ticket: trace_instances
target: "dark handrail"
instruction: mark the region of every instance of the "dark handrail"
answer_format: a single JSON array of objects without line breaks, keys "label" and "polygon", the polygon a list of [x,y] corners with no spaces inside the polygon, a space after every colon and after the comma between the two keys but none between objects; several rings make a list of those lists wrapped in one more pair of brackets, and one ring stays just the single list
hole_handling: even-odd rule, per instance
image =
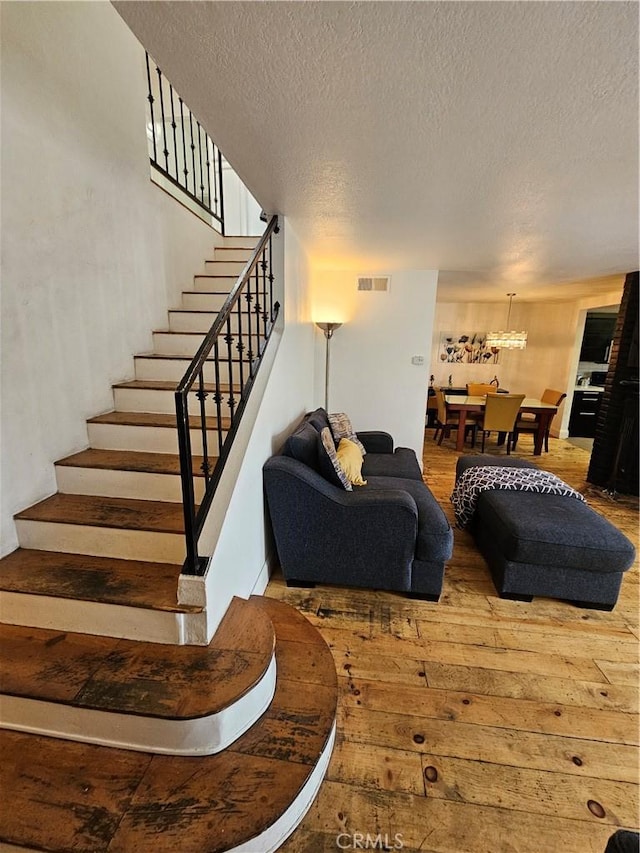
[{"label": "dark handrail", "polygon": [[[278,218],[274,216],[240,275],[175,391],[175,397],[187,557],[182,571],[186,574],[203,574],[207,559],[198,557],[198,540],[212,501],[265,350],[281,306],[273,300],[273,235],[278,233]],[[200,505],[196,508],[189,414],[189,394],[194,387],[198,401],[203,461],[201,468],[205,479],[205,491]],[[207,432],[206,400],[209,395],[214,403],[218,444],[218,455],[212,467]],[[223,429],[222,412],[223,394],[228,390],[230,417],[229,429]],[[207,385],[204,380],[204,370],[213,349],[214,382]],[[236,340],[240,381],[236,383],[233,370],[232,343]],[[253,274],[258,280],[259,270],[262,275],[263,291],[251,289]],[[221,341],[227,344],[226,358],[220,356]],[[246,334],[243,325],[243,314],[247,318]],[[237,323],[237,332],[232,329],[232,319]],[[243,294],[247,306],[244,310],[241,301]],[[228,389],[223,379],[226,370]],[[248,347],[244,342],[248,333]],[[239,398],[234,396],[237,387]],[[260,320],[264,328],[260,332]]]}]

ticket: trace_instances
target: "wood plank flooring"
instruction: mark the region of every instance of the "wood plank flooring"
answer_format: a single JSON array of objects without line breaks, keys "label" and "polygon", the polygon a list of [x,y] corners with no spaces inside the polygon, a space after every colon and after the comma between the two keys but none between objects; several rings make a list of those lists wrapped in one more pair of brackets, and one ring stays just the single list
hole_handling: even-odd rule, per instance
[{"label": "wood plank flooring", "polygon": [[[532,604],[499,600],[485,563],[467,532],[455,530],[454,554],[446,569],[443,594],[438,604],[411,600],[399,594],[334,587],[288,589],[279,575],[272,579],[266,594],[297,606],[322,633],[333,652],[340,688],[337,745],[321,792],[300,827],[280,849],[285,853],[305,853],[364,848],[367,836],[381,848],[448,853],[602,853],[616,827],[639,829],[638,672],[638,563],[626,574],[618,604],[612,613],[581,609],[560,601],[535,597]],[[590,453],[563,441],[551,439],[549,453],[533,460],[584,493],[593,508],[607,517],[638,545],[638,500],[630,497],[615,502],[584,482]],[[426,431],[424,477],[453,524],[450,500],[457,456],[450,441],[438,448]],[[532,442],[523,435],[515,455],[531,460]]]}]

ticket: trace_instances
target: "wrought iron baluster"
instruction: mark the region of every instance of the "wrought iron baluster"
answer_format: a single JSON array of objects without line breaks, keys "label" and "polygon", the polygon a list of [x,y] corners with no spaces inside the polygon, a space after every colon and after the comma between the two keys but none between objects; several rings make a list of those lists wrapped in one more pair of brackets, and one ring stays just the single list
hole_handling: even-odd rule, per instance
[{"label": "wrought iron baluster", "polygon": [[195,521],[196,517],[193,481],[192,458],[187,394],[176,390],[175,396],[180,464],[186,549],[186,557],[184,571],[191,574],[200,574],[200,569],[198,554],[198,537]]},{"label": "wrought iron baluster", "polygon": [[210,145],[211,141],[208,135],[205,133],[206,166],[207,188],[207,203],[208,207],[212,208],[211,192],[210,169],[211,164],[210,149]]},{"label": "wrought iron baluster", "polygon": [[153,147],[153,163],[157,162],[157,152],[155,128],[154,112],[153,105],[155,100],[153,95],[150,69],[149,54],[146,52],[146,62],[148,86],[148,93],[147,100],[149,101],[150,109],[151,123]]},{"label": "wrought iron baluster", "polygon": [[213,398],[216,405],[217,432],[218,444],[218,455],[221,455],[223,443],[222,414],[222,396],[220,388],[220,366],[219,343],[219,338],[216,338],[214,345],[214,365],[215,387]]},{"label": "wrought iron baluster", "polygon": [[218,170],[219,192],[219,205],[216,206],[216,210],[221,226],[221,230],[223,237],[225,234],[224,209],[224,187],[223,182],[222,159],[222,155],[218,147]]},{"label": "wrought iron baluster", "polygon": [[234,337],[231,331],[231,315],[229,314],[226,323],[226,331],[225,340],[227,344],[227,374],[229,378],[229,393],[228,402],[230,414],[231,426],[234,427],[235,400],[233,390],[233,385],[231,380],[232,376],[232,346],[234,339]]},{"label": "wrought iron baluster", "polygon": [[189,118],[191,139],[192,163],[193,191],[194,197],[197,197],[196,188],[196,176],[195,153],[195,148],[193,130],[192,112],[189,109]]},{"label": "wrought iron baluster", "polygon": [[253,345],[252,316],[252,308],[253,296],[251,292],[251,277],[246,281],[245,293],[246,309],[247,313],[248,335],[249,345],[247,355],[249,370],[249,376],[253,377],[253,362],[254,358]]},{"label": "wrought iron baluster", "polygon": [[272,238],[270,235],[269,240],[269,276],[268,276],[270,284],[269,286],[270,298],[270,320],[272,324],[274,321],[274,314],[273,291],[273,283],[274,279],[273,270],[272,241]]},{"label": "wrought iron baluster", "polygon": [[244,353],[247,348],[243,336],[242,311],[242,302],[240,298],[236,302],[236,311],[238,327],[238,342],[236,346],[239,358],[240,386],[240,397],[242,397],[244,386]]},{"label": "wrought iron baluster", "polygon": [[260,302],[260,283],[259,278],[260,274],[259,263],[258,261],[255,266],[254,272],[252,277],[255,282],[255,287],[254,291],[255,295],[253,310],[255,317],[256,339],[256,357],[259,357],[262,351],[260,329],[260,321],[262,310]]},{"label": "wrought iron baluster", "polygon": [[261,314],[263,322],[263,334],[266,339],[267,335],[268,315],[267,304],[267,273],[266,246],[264,251],[263,251],[260,264],[262,272],[262,314]]},{"label": "wrought iron baluster", "polygon": [[198,372],[198,388],[196,395],[200,404],[201,433],[202,439],[203,461],[200,469],[204,472],[205,483],[205,488],[209,481],[211,468],[208,455],[208,439],[206,425],[206,412],[205,403],[208,393],[205,388],[204,379],[204,367]]},{"label": "wrought iron baluster", "polygon": [[167,145],[166,126],[163,91],[162,74],[161,70],[156,66],[156,70],[158,75],[158,80],[160,100],[161,110],[162,129],[163,139],[163,152],[165,160],[165,170],[169,174],[168,155],[169,153]]},{"label": "wrought iron baluster", "polygon": [[184,185],[185,189],[188,189],[188,172],[186,148],[186,144],[184,122],[184,104],[182,98],[179,96],[181,124],[181,128],[183,147],[183,163]]},{"label": "wrought iron baluster", "polygon": [[175,118],[173,86],[169,83],[171,110],[171,124],[173,132],[173,141],[174,149],[173,149],[175,168],[175,172],[176,180],[179,180],[179,171],[177,151],[177,145],[176,130],[177,126]]},{"label": "wrought iron baluster", "polygon": [[217,213],[218,205],[218,197],[217,174],[216,164],[219,153],[219,148],[218,150],[215,144],[211,139],[212,153],[213,179],[214,197],[212,207]]},{"label": "wrought iron baluster", "polygon": [[196,121],[197,126],[198,146],[199,158],[198,156],[200,171],[200,194],[201,200],[204,204],[204,178],[203,171],[202,150],[201,127],[200,123]]}]

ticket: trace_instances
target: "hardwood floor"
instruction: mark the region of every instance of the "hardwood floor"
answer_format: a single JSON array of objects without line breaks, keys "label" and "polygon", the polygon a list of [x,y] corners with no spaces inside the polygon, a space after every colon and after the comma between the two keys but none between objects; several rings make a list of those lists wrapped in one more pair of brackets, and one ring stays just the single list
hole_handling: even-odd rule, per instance
[{"label": "hardwood floor", "polygon": [[[399,594],[332,587],[288,589],[277,575],[271,582],[266,594],[297,606],[320,631],[330,645],[339,675],[338,737],[326,780],[304,821],[282,848],[283,853],[314,853],[344,849],[395,849],[458,853],[601,853],[616,827],[638,829],[638,563],[626,574],[619,602],[612,613],[581,609],[556,600],[534,598],[532,604],[499,600],[485,564],[468,533],[456,529],[454,553],[446,571],[443,594],[438,604],[411,600]],[[535,461],[584,493],[589,503],[638,544],[638,501],[632,497],[613,502],[585,482],[589,453],[564,441],[550,439],[550,452]],[[453,524],[451,493],[457,456],[450,441],[438,448],[426,431],[423,475]],[[523,436],[516,455],[531,459],[532,443]]]}]

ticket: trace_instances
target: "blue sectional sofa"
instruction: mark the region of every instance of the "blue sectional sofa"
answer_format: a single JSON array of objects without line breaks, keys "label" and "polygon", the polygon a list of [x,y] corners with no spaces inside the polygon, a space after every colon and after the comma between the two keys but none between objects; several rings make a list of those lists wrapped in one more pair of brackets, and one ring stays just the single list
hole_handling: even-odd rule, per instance
[{"label": "blue sectional sofa", "polygon": [[319,453],[320,433],[329,423],[325,409],[317,409],[306,416],[278,453],[265,462],[263,473],[268,508],[281,567],[288,585],[307,586],[323,583],[401,591],[416,597],[438,601],[442,587],[445,565],[452,553],[453,531],[442,509],[423,480],[415,453],[409,448],[394,448],[392,436],[384,432],[358,432],[357,436],[367,450],[361,471],[368,484],[346,491],[323,476]]}]

